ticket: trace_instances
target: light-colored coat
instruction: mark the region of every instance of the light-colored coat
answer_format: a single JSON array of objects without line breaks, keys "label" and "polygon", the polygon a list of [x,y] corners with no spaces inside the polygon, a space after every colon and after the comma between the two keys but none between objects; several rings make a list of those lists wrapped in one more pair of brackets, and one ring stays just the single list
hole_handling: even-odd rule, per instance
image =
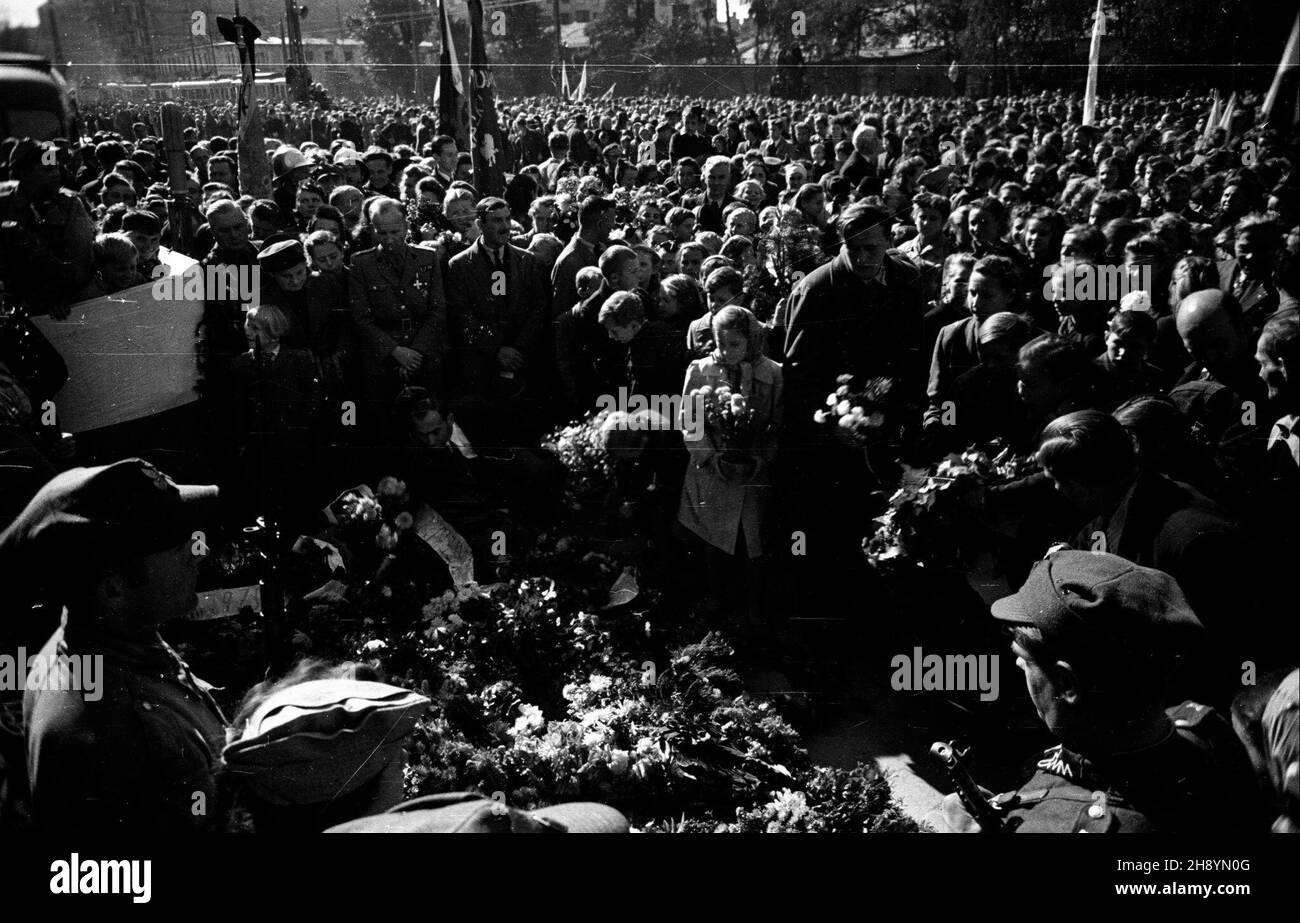
[{"label": "light-colored coat", "polygon": [[705,385],[716,388],[727,381],[724,369],[711,356],[691,362],[684,385],[681,423],[690,455],[678,517],[682,525],[708,543],[730,554],[736,553],[739,535],[743,534],[748,555],[752,558],[772,551],[772,541],[769,533],[774,521],[774,496],[771,467],[776,455],[776,435],[780,422],[783,381],[780,365],[763,357],[752,364],[752,376],[746,375],[742,388],[732,390],[744,394],[762,433],[751,454],[758,461],[753,475],[744,482],[729,480],[722,475],[717,462],[727,448],[719,443],[711,427],[705,426],[701,439],[691,440],[690,393]]}]

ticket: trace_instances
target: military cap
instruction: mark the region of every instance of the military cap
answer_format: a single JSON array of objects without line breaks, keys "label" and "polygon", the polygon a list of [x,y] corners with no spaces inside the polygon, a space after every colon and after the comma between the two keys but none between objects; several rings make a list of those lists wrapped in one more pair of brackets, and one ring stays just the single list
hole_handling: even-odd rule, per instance
[{"label": "military cap", "polygon": [[1037,563],[1017,594],[993,602],[991,609],[994,618],[1004,622],[1035,627],[1041,631],[1045,643],[1064,656],[1079,656],[1098,664],[1147,660],[1181,653],[1182,644],[1203,627],[1174,578],[1162,571],[1143,567],[1118,556],[1102,552],[1061,550]]},{"label": "military cap", "polygon": [[142,556],[173,548],[189,538],[213,504],[219,490],[216,486],[178,485],[152,465],[137,457],[102,466],[72,468],[55,476],[40,489],[14,521],[0,535],[0,555],[13,570],[29,565],[33,573],[101,559],[106,551],[125,550]]},{"label": "military cap", "polygon": [[616,809],[598,803],[573,802],[527,811],[509,807],[502,801],[486,799],[474,791],[433,795],[403,803],[382,814],[350,821],[329,829],[326,833],[627,833],[629,828],[628,820]]}]

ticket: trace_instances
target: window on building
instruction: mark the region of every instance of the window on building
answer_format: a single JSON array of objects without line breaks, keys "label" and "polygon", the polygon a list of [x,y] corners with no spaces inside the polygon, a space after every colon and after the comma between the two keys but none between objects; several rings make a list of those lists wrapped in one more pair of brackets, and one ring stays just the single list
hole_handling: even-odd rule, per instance
[{"label": "window on building", "polygon": [[562,11],[560,18],[561,25],[571,25],[573,22],[573,14],[569,13],[563,13]]},{"label": "window on building", "polygon": [[587,10],[580,10],[575,13],[576,22],[581,23],[587,23],[591,21],[591,13]]},{"label": "window on building", "polygon": [[349,63],[353,63],[355,54],[354,51],[350,49],[346,49],[343,53],[344,58],[345,62]]}]

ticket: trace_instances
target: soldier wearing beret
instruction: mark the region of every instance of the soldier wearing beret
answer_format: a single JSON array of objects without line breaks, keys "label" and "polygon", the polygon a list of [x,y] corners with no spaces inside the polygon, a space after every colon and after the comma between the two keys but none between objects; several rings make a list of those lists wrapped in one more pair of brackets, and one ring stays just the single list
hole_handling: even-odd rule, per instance
[{"label": "soldier wearing beret", "polygon": [[[1202,628],[1175,581],[1165,573],[1104,553],[1063,549],[1040,561],[1018,593],[993,603],[992,614],[1012,630],[1012,650],[1038,714],[1061,743],[1046,752],[1035,775],[1020,789],[991,798],[1006,832],[1114,832],[1215,833],[1248,832],[1265,822],[1247,756],[1226,720],[1212,708],[1190,701],[1166,709],[1167,693],[1178,659]],[[975,832],[981,829],[956,794],[951,795],[926,820],[942,832]]]},{"label": "soldier wearing beret", "polygon": [[0,184],[0,283],[9,296],[25,303],[31,313],[66,317],[73,299],[89,280],[92,270],[91,250],[95,233],[93,223],[77,193],[61,187],[61,173],[56,149],[52,142],[37,142],[24,138],[11,149],[8,160],[9,180]]},{"label": "soldier wearing beret", "polygon": [[421,385],[441,394],[447,343],[447,307],[437,252],[407,244],[407,218],[399,201],[381,197],[367,203],[367,217],[380,246],[354,255],[349,280],[349,296],[360,356],[362,397],[367,407],[362,427],[386,427],[393,399],[404,385]]},{"label": "soldier wearing beret", "polygon": [[163,622],[187,615],[194,608],[197,570],[193,531],[201,526],[203,508],[216,497],[216,487],[178,485],[138,457],[100,467],[68,469],[48,482],[0,537],[0,566],[41,584],[39,598],[63,606],[62,622],[37,655],[46,669],[28,674],[23,705],[31,815],[38,828],[64,834],[98,832],[186,832],[207,829],[219,815],[216,780],[226,723],[206,684],[195,676],[158,633]]}]

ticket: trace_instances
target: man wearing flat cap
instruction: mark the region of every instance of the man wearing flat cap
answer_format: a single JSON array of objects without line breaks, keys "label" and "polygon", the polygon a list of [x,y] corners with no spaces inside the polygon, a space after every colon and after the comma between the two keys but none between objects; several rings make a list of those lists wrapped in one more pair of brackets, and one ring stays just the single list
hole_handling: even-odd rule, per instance
[{"label": "man wearing flat cap", "polygon": [[48,482],[0,537],[0,566],[40,584],[40,598],[63,606],[62,622],[37,656],[46,669],[28,675],[23,708],[32,817],[38,828],[63,834],[97,832],[160,833],[206,830],[219,815],[216,782],[226,722],[208,690],[158,634],[163,622],[186,616],[194,607],[197,566],[193,534],[216,495],[216,487],[179,485],[141,459],[128,459],[105,466],[67,470]]},{"label": "man wearing flat cap", "polygon": [[[1038,563],[1018,593],[993,603],[992,615],[1012,631],[1012,651],[1039,717],[1062,743],[1046,751],[1036,773],[1022,788],[990,799],[1005,832],[1102,832],[1225,833],[1248,832],[1264,822],[1245,752],[1224,718],[1211,708],[1192,701],[1165,708],[1169,685],[1180,658],[1202,629],[1176,582],[1166,574],[1102,552],[1061,550]],[[926,820],[942,832],[976,832],[981,829],[956,795],[950,795]]]}]

